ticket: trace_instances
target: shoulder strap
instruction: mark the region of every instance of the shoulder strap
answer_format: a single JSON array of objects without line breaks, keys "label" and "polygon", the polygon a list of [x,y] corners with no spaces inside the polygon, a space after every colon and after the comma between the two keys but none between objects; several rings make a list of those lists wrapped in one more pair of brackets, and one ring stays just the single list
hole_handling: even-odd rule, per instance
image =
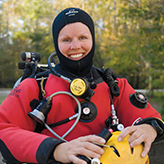
[{"label": "shoulder strap", "polygon": [[[45,72],[38,73],[36,76],[36,80],[38,84],[39,90],[39,94],[38,96],[39,100],[35,99],[30,102],[30,107],[34,110],[39,104],[42,99],[43,101],[43,96],[42,89],[44,89],[49,75],[50,71],[43,71]],[[34,131],[38,133],[39,133],[45,129],[45,126],[42,124],[38,122],[35,123],[37,123]],[[44,79],[43,83],[41,84],[42,79]]]},{"label": "shoulder strap", "polygon": [[115,80],[116,80],[117,76],[113,74],[113,70],[111,68],[107,68],[105,71],[103,67],[103,69],[99,69],[95,67],[99,73],[102,77],[105,82],[106,82],[110,89],[112,96],[114,96],[118,97],[120,95],[120,91],[118,86]]},{"label": "shoulder strap", "polygon": [[[43,99],[42,88],[44,89],[46,84],[47,79],[50,73],[50,71],[46,71],[38,73],[35,77],[39,87],[39,100],[42,100]],[[41,86],[41,82],[43,78],[44,80],[42,84],[44,86]]]}]

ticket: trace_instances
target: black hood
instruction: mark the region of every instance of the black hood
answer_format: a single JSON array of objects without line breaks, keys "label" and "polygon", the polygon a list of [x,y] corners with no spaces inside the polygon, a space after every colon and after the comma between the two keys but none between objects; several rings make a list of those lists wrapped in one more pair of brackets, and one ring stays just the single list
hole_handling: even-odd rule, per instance
[{"label": "black hood", "polygon": [[[92,18],[84,11],[78,8],[68,8],[60,12],[54,20],[52,27],[53,40],[54,42],[56,52],[58,57],[60,61],[60,65],[65,71],[69,71],[69,72],[78,76],[84,76],[89,73],[93,64],[93,59],[95,48],[95,37],[94,24]],[[68,24],[72,23],[76,23],[74,22],[80,22],[86,25],[89,29],[91,33],[93,41],[93,43],[91,51],[83,58],[77,61],[69,59],[63,55],[60,51],[58,47],[58,35],[61,29]]]}]

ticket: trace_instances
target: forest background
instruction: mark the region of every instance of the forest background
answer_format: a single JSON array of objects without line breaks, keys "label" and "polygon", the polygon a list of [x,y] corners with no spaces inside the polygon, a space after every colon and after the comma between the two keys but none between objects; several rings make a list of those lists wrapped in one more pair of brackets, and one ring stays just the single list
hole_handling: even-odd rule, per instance
[{"label": "forest background", "polygon": [[[0,0],[0,88],[11,88],[19,77],[23,76],[23,70],[18,70],[18,62],[21,61],[21,56],[22,52],[39,52],[41,55],[41,63],[46,64],[50,54],[55,51],[52,38],[52,33],[51,28],[54,17],[62,10],[67,7],[78,7],[83,9],[89,13],[93,19],[95,24],[96,38],[96,48],[94,60],[94,66],[101,68],[105,65],[105,69],[109,67],[114,70],[114,74],[127,78],[130,84],[136,89],[146,89],[152,91],[148,93],[163,100],[164,96],[163,88],[164,90],[164,0],[59,0],[4,0]],[[163,89],[159,92],[152,92],[159,89]]]}]

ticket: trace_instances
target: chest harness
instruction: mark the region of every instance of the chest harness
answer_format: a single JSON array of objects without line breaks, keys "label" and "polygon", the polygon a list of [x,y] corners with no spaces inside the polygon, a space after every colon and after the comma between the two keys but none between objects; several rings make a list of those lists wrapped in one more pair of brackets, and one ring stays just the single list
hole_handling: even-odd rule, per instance
[{"label": "chest harness", "polygon": [[[39,55],[34,53],[28,53],[28,57],[24,52],[21,60],[26,60],[30,61],[29,66],[27,63],[26,67],[31,66],[24,75],[20,81],[21,81],[28,77],[36,78],[37,81],[41,81],[39,85],[42,96],[39,96],[40,101],[36,102],[37,101],[32,101],[30,105],[34,111],[28,113],[28,115],[38,123],[43,126],[47,128],[51,133],[61,140],[68,142],[64,138],[72,131],[77,124],[81,118],[83,114],[86,115],[90,112],[90,108],[86,108],[85,104],[80,103],[77,97],[84,99],[89,103],[90,103],[94,106],[90,100],[94,93],[92,89],[96,89],[96,83],[93,82],[89,84],[89,82],[84,78],[74,78],[73,80],[66,76],[64,76],[55,70],[51,62],[56,53],[51,54],[48,59],[48,73],[50,69],[50,71],[56,76],[61,78],[65,80],[69,83],[70,92],[60,91],[52,94],[46,98],[44,88],[45,83],[44,79],[48,78],[47,71],[41,69],[40,66],[38,69],[37,61],[41,61]],[[76,119],[70,129],[62,136],[60,136],[51,129],[50,125],[47,125],[46,120],[48,114],[51,108],[51,102],[53,97],[60,94],[65,94],[70,96],[77,104],[77,109],[76,114],[64,120],[58,122],[53,125],[57,126],[67,122],[73,119]],[[112,132],[116,131],[120,131],[124,129],[123,125],[119,124],[119,120],[116,115],[116,113],[113,102],[113,97],[116,97],[120,95],[119,88],[117,84],[115,75],[113,75],[113,71],[109,68],[105,70],[103,69],[99,69],[95,68],[109,87],[110,89],[110,95],[111,115],[105,122],[107,128],[103,129],[99,136],[103,137],[107,142],[112,136]],[[141,95],[136,93],[129,97],[132,104],[137,107],[144,108],[146,104],[147,100],[142,98]],[[101,161],[95,161],[89,157],[83,156],[79,156],[79,158],[84,159],[88,163],[92,163],[99,164]],[[112,146],[108,146],[118,155],[119,155],[118,151]],[[38,76],[41,77],[43,78],[38,78]],[[104,146],[103,144],[99,146]]]},{"label": "chest harness", "polygon": [[[70,78],[63,75],[54,69],[55,64],[54,59],[56,56],[56,52],[51,54],[48,59],[48,65],[38,64],[41,58],[39,53],[29,52],[25,52],[21,54],[22,61],[28,61],[28,63],[18,62],[18,68],[23,70],[24,68],[25,72],[21,79],[19,79],[17,83],[24,80],[26,78],[34,78],[37,80],[40,91],[39,97],[39,101],[35,99],[29,104],[33,110],[33,111],[27,114],[37,122],[36,132],[41,132],[45,127],[58,138],[64,140],[64,137],[70,133],[74,128],[78,122],[83,120],[86,121],[82,116],[88,115],[92,109],[96,108],[94,104],[90,100],[94,93],[93,89],[96,89],[96,84],[93,80],[90,84],[87,79],[83,78]],[[46,119],[49,112],[51,108],[52,103],[51,102],[53,97],[60,94],[65,94],[70,96],[77,103],[76,114],[68,118],[55,123],[50,125],[46,125]],[[117,97],[120,95],[120,91],[116,81],[116,77],[113,73],[113,69],[107,68],[105,71],[104,68],[100,69],[94,67],[109,87],[110,91],[110,95],[111,115],[105,122],[108,129],[110,128],[114,131],[120,131],[124,128],[122,124],[119,124],[119,119],[117,118],[115,109],[113,103],[113,96]],[[49,73],[53,73],[56,76],[63,79],[69,83],[69,88],[70,92],[60,91],[61,92],[56,92],[52,94],[46,98],[44,88],[46,81],[48,77]],[[76,119],[74,123],[70,129],[61,137],[56,134],[50,127],[58,126],[71,120]],[[141,95],[136,93],[129,98],[131,102],[134,106],[141,107],[137,104],[146,105],[147,99],[140,98]],[[80,103],[77,97],[84,99],[86,103]]]},{"label": "chest harness", "polygon": [[[28,113],[30,117],[46,127],[46,128],[58,138],[64,140],[65,140],[64,137],[68,135],[74,128],[82,116],[85,115],[89,114],[90,110],[92,109],[94,105],[90,100],[93,95],[94,95],[94,91],[93,92],[92,88],[94,89],[96,84],[92,83],[92,85],[90,85],[88,81],[84,78],[75,78],[72,80],[69,78],[61,74],[54,69],[51,62],[52,58],[56,56],[56,53],[53,53],[49,56],[48,61],[48,66],[50,70],[54,75],[63,79],[69,82],[69,86],[70,92],[61,91],[53,93],[49,97],[45,98],[45,93],[43,85],[44,81],[44,80],[43,76],[40,83],[42,94],[43,94],[43,98],[39,103],[34,109],[32,112]],[[51,108],[51,101],[54,96],[58,95],[61,94],[65,94],[70,96],[76,101],[77,105],[77,107],[76,114],[64,120],[58,122],[52,125],[52,126],[56,126],[64,123],[69,121],[73,119],[76,119],[74,123],[68,131],[61,137],[52,130],[50,126],[46,124],[46,118]],[[118,123],[120,122],[119,121],[116,115],[116,112],[114,108],[113,101],[113,96],[119,96],[119,89],[117,84],[112,76],[112,70],[108,68],[104,72],[104,69],[101,70],[96,68],[97,70],[101,75],[104,81],[106,82],[110,89],[111,95],[110,93],[111,103],[111,117],[106,120],[106,124],[109,128],[110,125],[113,130],[121,130],[123,129],[123,125]],[[86,100],[87,104],[85,102],[84,104],[80,103],[78,99],[76,97],[82,98]]]}]

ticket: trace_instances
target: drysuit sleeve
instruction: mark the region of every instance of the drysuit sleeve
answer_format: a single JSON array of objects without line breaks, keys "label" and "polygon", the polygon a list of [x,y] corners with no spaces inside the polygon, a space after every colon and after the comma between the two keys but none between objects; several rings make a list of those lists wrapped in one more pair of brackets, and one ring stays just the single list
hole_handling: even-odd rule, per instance
[{"label": "drysuit sleeve", "polygon": [[[118,97],[114,98],[114,103],[117,113],[118,117],[125,127],[133,125],[137,120],[139,121],[143,119],[151,117],[152,118],[157,118],[161,120],[161,116],[160,116],[159,112],[152,107],[149,102],[146,102],[146,96],[145,96],[139,93],[137,95],[136,92],[127,81],[126,79],[122,78],[118,78],[118,85],[120,90],[120,94]],[[136,95],[140,96],[137,99]]]},{"label": "drysuit sleeve", "polygon": [[153,108],[148,101],[147,97],[143,94],[135,91],[130,85],[127,81],[127,80],[123,78],[121,79],[117,79],[118,81],[118,85],[120,89],[120,94],[118,98],[115,98],[114,102],[116,109],[118,117],[120,121],[125,127],[135,125],[144,124],[148,124],[150,125],[156,130],[157,134],[156,141],[161,139],[164,138],[164,124],[162,120],[161,116],[158,111]]},{"label": "drysuit sleeve", "polygon": [[0,150],[4,158],[10,163],[17,163],[21,162],[34,163],[48,163],[49,158],[53,151],[57,145],[63,142],[63,141],[58,140],[42,134],[36,133],[34,131],[36,124],[28,115],[28,112],[31,112],[30,103],[33,99],[38,99],[39,91],[38,85],[35,79],[30,79],[30,78],[23,81],[17,86],[12,90],[0,106]]}]

